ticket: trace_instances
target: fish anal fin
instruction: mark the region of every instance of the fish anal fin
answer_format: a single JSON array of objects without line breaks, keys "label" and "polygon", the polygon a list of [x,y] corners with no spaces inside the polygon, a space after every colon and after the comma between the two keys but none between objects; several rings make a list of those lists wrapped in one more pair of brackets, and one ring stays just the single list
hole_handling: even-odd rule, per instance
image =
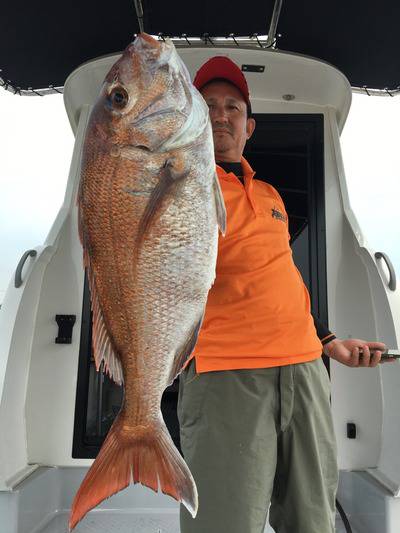
[{"label": "fish anal fin", "polygon": [[180,348],[177,352],[174,360],[174,364],[171,370],[169,377],[169,383],[172,384],[174,380],[182,370],[183,366],[186,361],[190,356],[193,351],[196,344],[203,319],[203,314],[200,319],[196,323],[192,329],[185,343]]},{"label": "fish anal fin", "polygon": [[218,225],[221,232],[223,236],[225,236],[226,230],[226,210],[222,192],[217,175],[216,173],[215,176],[213,186],[214,195],[216,208],[217,220]]},{"label": "fish anal fin", "polygon": [[121,362],[108,332],[104,318],[96,287],[95,277],[90,264],[90,257],[84,249],[85,262],[87,265],[87,272],[91,296],[92,320],[92,342],[93,354],[97,371],[101,370],[109,376],[117,385],[122,385],[123,381],[123,371]]}]

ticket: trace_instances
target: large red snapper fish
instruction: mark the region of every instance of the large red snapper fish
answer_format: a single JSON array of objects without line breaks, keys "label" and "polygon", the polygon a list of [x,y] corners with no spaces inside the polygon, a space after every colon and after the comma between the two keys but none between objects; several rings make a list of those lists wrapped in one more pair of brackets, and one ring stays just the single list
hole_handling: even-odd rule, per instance
[{"label": "large red snapper fish", "polygon": [[198,507],[197,489],[190,471],[175,446],[164,423],[160,409],[161,397],[166,387],[172,383],[195,346],[205,307],[208,292],[215,278],[218,231],[225,232],[225,206],[216,176],[212,136],[207,105],[191,83],[189,75],[171,41],[159,42],[143,32],[124,52],[108,73],[89,119],[84,143],[78,199],[79,229],[90,286],[93,317],[93,348],[97,371],[101,366],[114,381],[124,385],[124,400],[120,411],[73,501],[69,524],[70,530],[93,508],[102,501],[133,483],[140,483],[156,491],[160,490],[183,503],[194,517]]}]

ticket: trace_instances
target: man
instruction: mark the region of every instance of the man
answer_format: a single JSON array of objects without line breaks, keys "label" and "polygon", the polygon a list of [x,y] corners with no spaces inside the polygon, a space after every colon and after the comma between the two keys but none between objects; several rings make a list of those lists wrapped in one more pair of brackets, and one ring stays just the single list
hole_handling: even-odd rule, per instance
[{"label": "man", "polygon": [[181,505],[181,533],[263,533],[270,501],[270,522],[277,533],[332,533],[334,529],[335,496],[337,484],[336,448],[329,403],[329,379],[321,358],[321,352],[349,366],[377,366],[384,344],[353,339],[341,341],[312,319],[309,295],[293,262],[288,239],[287,215],[281,198],[273,187],[254,178],[254,172],[242,155],[246,142],[254,132],[256,122],[252,117],[247,83],[240,69],[227,57],[214,57],[200,68],[193,82],[209,105],[218,175],[227,209],[227,234],[219,242],[216,280],[209,294],[204,320],[195,351],[181,375],[178,408],[183,454],[196,482],[199,494],[199,510],[195,520]]}]

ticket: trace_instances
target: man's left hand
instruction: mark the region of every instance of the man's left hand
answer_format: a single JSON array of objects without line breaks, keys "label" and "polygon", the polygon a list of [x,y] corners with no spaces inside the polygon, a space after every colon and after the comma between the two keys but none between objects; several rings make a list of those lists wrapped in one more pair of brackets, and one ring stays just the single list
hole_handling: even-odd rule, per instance
[{"label": "man's left hand", "polygon": [[[358,339],[348,339],[344,340],[334,339],[332,341],[323,346],[324,354],[349,367],[376,367],[381,361],[381,357],[382,353],[386,348],[385,344],[380,342],[368,342]],[[362,354],[360,356],[360,350],[362,350]]]}]

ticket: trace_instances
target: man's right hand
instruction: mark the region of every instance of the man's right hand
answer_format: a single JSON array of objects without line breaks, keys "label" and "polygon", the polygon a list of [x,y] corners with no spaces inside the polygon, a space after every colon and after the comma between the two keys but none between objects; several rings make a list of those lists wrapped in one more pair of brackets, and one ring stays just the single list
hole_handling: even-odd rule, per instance
[{"label": "man's right hand", "polygon": [[[343,340],[335,338],[324,346],[324,354],[333,359],[349,367],[356,367],[371,368],[375,367],[381,362],[388,362],[395,361],[395,359],[381,359],[382,353],[386,348],[385,344],[380,342],[369,342],[359,339],[349,339]],[[362,350],[362,354],[360,354],[360,350]]]}]

